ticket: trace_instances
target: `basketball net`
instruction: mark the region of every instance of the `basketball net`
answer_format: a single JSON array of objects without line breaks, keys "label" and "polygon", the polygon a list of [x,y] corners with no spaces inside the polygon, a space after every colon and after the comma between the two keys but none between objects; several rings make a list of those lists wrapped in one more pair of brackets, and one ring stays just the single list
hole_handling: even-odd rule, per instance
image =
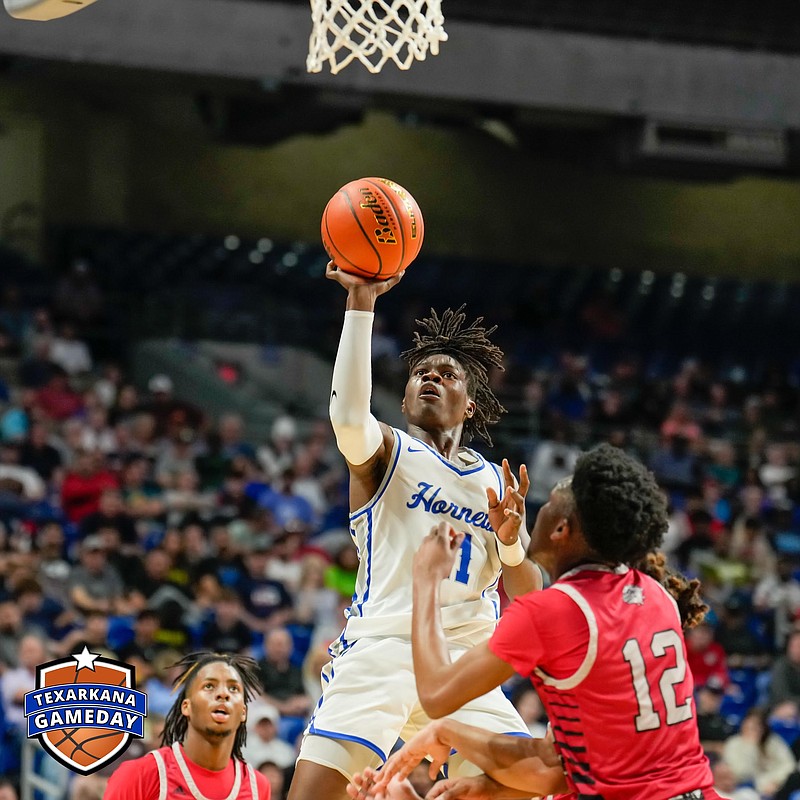
[{"label": "basketball net", "polygon": [[447,40],[441,8],[441,0],[310,0],[312,11],[312,30],[307,61],[307,72],[321,72],[324,62],[328,63],[331,73],[336,74],[356,58],[371,72],[377,74],[390,59],[402,70],[409,69],[414,60],[424,60],[429,50],[433,56],[438,55],[439,43]]}]

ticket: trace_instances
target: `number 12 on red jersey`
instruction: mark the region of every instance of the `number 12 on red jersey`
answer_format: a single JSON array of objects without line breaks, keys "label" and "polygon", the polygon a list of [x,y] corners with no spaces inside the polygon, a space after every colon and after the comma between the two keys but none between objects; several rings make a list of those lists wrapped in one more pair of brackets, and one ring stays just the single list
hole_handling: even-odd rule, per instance
[{"label": "number 12 on red jersey", "polygon": [[[675,665],[664,670],[658,684],[658,689],[662,697],[666,714],[666,725],[673,725],[690,720],[692,716],[692,697],[688,697],[681,705],[677,704],[676,687],[682,684],[686,678],[687,667],[682,639],[674,628],[654,633],[650,643],[650,651],[656,659],[664,658],[670,650],[675,652]],[[654,707],[650,685],[647,677],[645,660],[641,645],[637,639],[632,638],[627,640],[622,650],[624,660],[629,664],[634,690],[638,705],[638,713],[635,718],[636,731],[640,732],[658,729],[662,725],[661,717]]]}]

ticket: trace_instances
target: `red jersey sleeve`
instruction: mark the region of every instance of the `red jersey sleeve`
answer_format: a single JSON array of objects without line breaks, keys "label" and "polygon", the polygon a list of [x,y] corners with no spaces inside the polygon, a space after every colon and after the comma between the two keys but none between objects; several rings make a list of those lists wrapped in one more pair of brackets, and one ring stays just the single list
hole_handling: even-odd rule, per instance
[{"label": "red jersey sleeve", "polygon": [[102,800],[158,800],[160,787],[156,760],[152,755],[148,754],[140,758],[122,763],[114,772],[109,779],[104,795]]},{"label": "red jersey sleeve", "polygon": [[497,656],[514,668],[516,672],[524,677],[530,677],[536,666],[556,678],[572,675],[582,664],[587,649],[589,634],[586,618],[575,602],[562,592],[554,589],[547,589],[542,591],[529,593],[516,598],[504,611],[493,635],[489,641],[489,648]]}]

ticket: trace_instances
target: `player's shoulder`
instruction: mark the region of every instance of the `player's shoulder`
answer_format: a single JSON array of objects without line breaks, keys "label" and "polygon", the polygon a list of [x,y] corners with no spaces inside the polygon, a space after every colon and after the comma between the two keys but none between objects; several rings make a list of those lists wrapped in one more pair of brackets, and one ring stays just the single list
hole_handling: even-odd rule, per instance
[{"label": "player's shoulder", "polygon": [[159,787],[158,766],[152,751],[139,758],[125,761],[117,766],[109,779],[108,785],[104,795],[104,800],[156,800],[159,794]]}]

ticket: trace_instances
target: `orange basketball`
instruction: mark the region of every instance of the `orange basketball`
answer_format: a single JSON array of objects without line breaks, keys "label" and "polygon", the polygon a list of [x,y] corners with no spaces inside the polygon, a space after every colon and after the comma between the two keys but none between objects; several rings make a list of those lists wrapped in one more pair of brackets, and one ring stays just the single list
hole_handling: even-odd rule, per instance
[{"label": "orange basketball", "polygon": [[419,253],[424,235],[424,224],[420,208],[410,193],[393,181],[382,178],[371,177],[354,180],[339,189],[326,205],[322,218],[321,231],[323,244],[331,260],[343,271],[371,279],[384,280],[409,266]]}]

